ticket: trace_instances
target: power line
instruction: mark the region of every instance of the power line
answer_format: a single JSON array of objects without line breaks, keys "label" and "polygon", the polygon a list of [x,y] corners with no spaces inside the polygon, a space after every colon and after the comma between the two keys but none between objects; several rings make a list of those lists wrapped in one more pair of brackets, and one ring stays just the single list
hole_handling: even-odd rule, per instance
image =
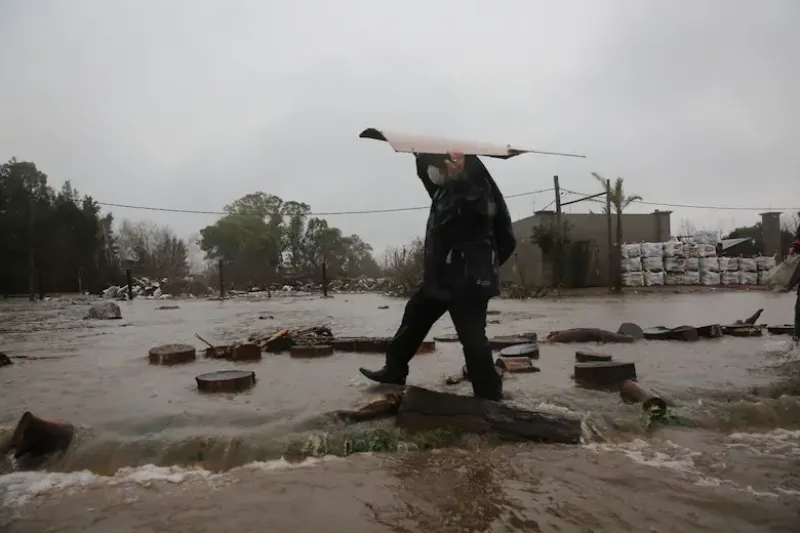
[{"label": "power line", "polygon": [[[230,213],[218,211],[209,211],[185,209],[169,208],[111,203],[107,202],[96,202],[98,205],[130,209],[191,214],[218,215],[223,216]],[[308,213],[308,216],[325,216],[350,215],[388,213],[430,209],[429,205],[423,206],[398,208],[376,209],[344,211],[328,212],[316,212]],[[553,191],[551,188],[534,191],[526,192],[505,196],[504,198],[509,199]]]},{"label": "power line", "polygon": [[[665,207],[716,210],[733,210],[772,211],[788,211],[800,209],[797,207],[747,207],[725,206],[717,206],[686,204],[681,204],[657,202],[653,202],[641,200],[635,200],[634,203],[659,207]],[[574,194],[589,195],[577,192],[566,189],[561,190]],[[606,204],[603,200],[592,199],[591,201]]]}]

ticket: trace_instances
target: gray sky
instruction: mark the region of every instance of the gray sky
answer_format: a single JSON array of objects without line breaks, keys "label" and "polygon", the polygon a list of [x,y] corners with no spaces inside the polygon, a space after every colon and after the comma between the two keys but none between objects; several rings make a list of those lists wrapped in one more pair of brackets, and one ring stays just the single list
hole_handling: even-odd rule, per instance
[{"label": "gray sky", "polygon": [[[363,128],[372,127],[587,154],[587,160],[528,155],[487,164],[506,195],[551,187],[554,173],[566,189],[595,193],[597,186],[589,171],[625,178],[627,189],[655,202],[732,206],[800,207],[800,103],[800,2],[794,0],[734,1],[470,1],[228,1],[2,0],[0,16],[0,157],[34,160],[57,188],[67,178],[82,192],[106,202],[213,211],[256,189],[310,204],[316,212],[424,206],[428,198],[415,177],[412,155],[395,154],[387,144],[356,137]],[[406,242],[424,231],[425,210],[407,213],[328,217],[346,233],[358,232],[379,251],[389,244]],[[674,209],[673,234],[685,217],[701,228],[725,229],[758,221],[758,212]],[[166,222],[185,237],[217,219],[213,216],[113,209],[115,217]],[[512,216],[519,218],[550,204],[552,193],[509,200]],[[657,207],[637,204],[631,212],[649,212]]]}]

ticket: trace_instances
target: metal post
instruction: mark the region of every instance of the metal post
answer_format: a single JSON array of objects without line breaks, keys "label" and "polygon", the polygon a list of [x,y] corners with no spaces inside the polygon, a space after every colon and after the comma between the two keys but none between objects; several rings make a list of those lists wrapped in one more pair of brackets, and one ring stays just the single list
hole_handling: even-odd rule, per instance
[{"label": "metal post", "polygon": [[610,179],[606,179],[606,200],[607,222],[608,257],[609,266],[608,269],[608,282],[610,287],[614,284],[615,276],[615,268],[621,268],[620,264],[615,265],[614,261],[615,257],[613,241],[612,221],[611,204],[611,186]]},{"label": "metal post", "polygon": [[133,289],[132,285],[133,281],[132,274],[132,270],[129,268],[126,269],[126,274],[127,292],[129,301],[133,300]]},{"label": "metal post", "polygon": [[327,261],[323,260],[322,265],[322,285],[323,297],[326,298],[328,297],[328,290],[327,267],[326,262]]},{"label": "metal post", "polygon": [[554,184],[556,211],[556,245],[554,248],[555,258],[554,256],[555,277],[554,281],[556,286],[560,287],[562,282],[561,261],[562,252],[561,248],[563,240],[562,210],[559,180],[557,175],[553,177]]},{"label": "metal post", "polygon": [[224,275],[223,260],[219,259],[218,264],[219,288],[220,298],[225,299]]}]

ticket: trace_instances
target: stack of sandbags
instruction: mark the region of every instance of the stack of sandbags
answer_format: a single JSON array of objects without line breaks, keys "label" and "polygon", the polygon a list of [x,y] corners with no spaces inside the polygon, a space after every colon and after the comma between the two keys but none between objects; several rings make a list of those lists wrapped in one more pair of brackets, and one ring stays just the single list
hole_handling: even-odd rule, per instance
[{"label": "stack of sandbags", "polygon": [[644,278],[642,270],[641,244],[625,244],[621,246],[621,262],[622,282],[623,286],[632,287],[639,287],[644,285]]},{"label": "stack of sandbags", "polygon": [[686,269],[686,259],[684,255],[684,251],[683,244],[679,241],[671,241],[664,243],[663,247],[664,253],[664,269],[665,273],[664,280],[664,285],[684,285],[684,276]]},{"label": "stack of sandbags", "polygon": [[699,250],[697,245],[692,242],[687,242],[683,244],[683,253],[686,262],[686,266],[684,276],[684,285],[696,285],[700,284]]},{"label": "stack of sandbags", "polygon": [[742,257],[738,259],[739,273],[739,283],[743,285],[754,285],[758,283],[758,271],[756,258],[746,258]]},{"label": "stack of sandbags", "polygon": [[714,285],[719,285],[721,280],[720,275],[720,267],[718,259],[716,255],[715,246],[711,244],[698,244],[699,268],[699,272],[700,284],[709,286]]},{"label": "stack of sandbags", "polygon": [[739,284],[739,274],[738,269],[739,262],[737,257],[719,257],[719,268],[721,279],[721,284],[726,285],[734,285]]},{"label": "stack of sandbags", "polygon": [[776,267],[776,260],[774,256],[758,256],[756,259],[758,284],[764,284],[764,279],[767,273],[771,270]]},{"label": "stack of sandbags", "polygon": [[641,248],[644,282],[645,286],[657,286],[664,285],[664,254],[663,243],[642,243]]}]

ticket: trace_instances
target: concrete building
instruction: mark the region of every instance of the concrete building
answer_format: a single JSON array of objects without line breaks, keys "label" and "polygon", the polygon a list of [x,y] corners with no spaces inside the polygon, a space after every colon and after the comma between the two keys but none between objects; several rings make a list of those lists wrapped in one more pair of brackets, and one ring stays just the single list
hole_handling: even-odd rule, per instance
[{"label": "concrete building", "polygon": [[[562,214],[562,222],[567,224],[571,258],[565,266],[564,278],[568,285],[582,287],[610,285],[609,260],[609,249],[607,233],[607,218],[605,214],[586,213],[582,214]],[[501,280],[526,285],[544,286],[552,284],[553,276],[550,261],[545,261],[541,249],[530,241],[535,226],[552,224],[555,228],[555,211],[539,211],[532,216],[514,222],[513,227],[518,243],[515,254],[501,269]],[[623,214],[622,226],[624,234],[624,242],[659,242],[668,241],[671,235],[670,220],[671,211],[656,211],[649,214]],[[612,216],[612,240],[616,234],[616,216]]]}]

